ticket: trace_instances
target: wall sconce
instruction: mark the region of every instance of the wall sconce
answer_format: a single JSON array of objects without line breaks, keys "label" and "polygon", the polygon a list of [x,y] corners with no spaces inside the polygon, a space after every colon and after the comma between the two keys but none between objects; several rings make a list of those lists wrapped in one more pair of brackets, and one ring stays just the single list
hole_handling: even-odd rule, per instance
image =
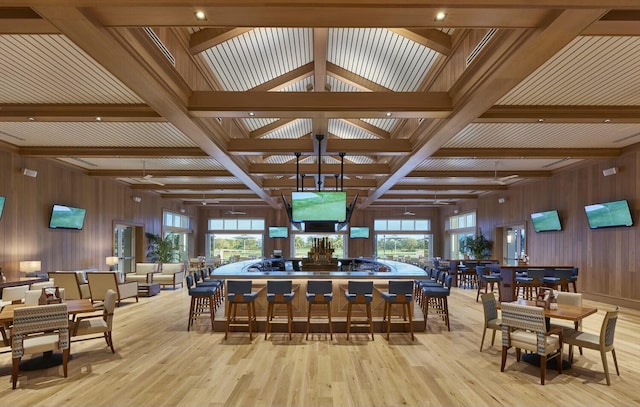
[{"label": "wall sconce", "polygon": [[142,199],[140,196],[135,196],[132,198],[134,202],[139,203],[143,200]]},{"label": "wall sconce", "polygon": [[617,174],[618,171],[617,167],[612,167],[603,170],[603,176],[611,176]]},{"label": "wall sconce", "polygon": [[37,171],[32,169],[24,168],[22,172],[23,174],[23,175],[35,178],[36,176],[37,178]]},{"label": "wall sconce", "polygon": [[106,257],[106,263],[109,267],[110,272],[111,271],[119,269],[118,268],[119,258],[115,256],[110,256]]},{"label": "wall sconce", "polygon": [[498,198],[498,203],[501,204],[505,203],[506,202],[506,198],[502,197]]},{"label": "wall sconce", "polygon": [[42,270],[41,269],[41,261],[21,261],[19,264],[19,271],[24,274],[26,274],[26,277],[37,277],[37,272]]}]

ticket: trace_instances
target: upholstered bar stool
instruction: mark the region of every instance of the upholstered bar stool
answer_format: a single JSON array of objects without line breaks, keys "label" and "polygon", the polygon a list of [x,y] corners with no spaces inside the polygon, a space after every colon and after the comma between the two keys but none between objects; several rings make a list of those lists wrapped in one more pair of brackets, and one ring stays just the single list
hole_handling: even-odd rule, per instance
[{"label": "upholstered bar stool", "polygon": [[494,288],[497,283],[498,287],[499,302],[500,300],[500,291],[499,287],[502,280],[502,277],[498,274],[493,273],[487,274],[486,271],[487,270],[485,266],[476,266],[477,282],[478,280],[477,288],[477,292],[476,301],[477,303],[483,286],[486,294],[489,292],[489,285],[491,288],[491,293],[494,293]]},{"label": "upholstered bar stool", "polygon": [[443,286],[435,287],[427,287],[423,288],[422,299],[422,307],[425,318],[425,332],[427,329],[427,319],[429,312],[429,307],[431,306],[435,313],[441,315],[445,322],[447,327],[447,330],[450,331],[449,315],[448,310],[448,302],[447,298],[450,294],[453,279],[453,275],[448,275],[445,279],[445,283]]},{"label": "upholstered bar stool", "polygon": [[215,301],[214,297],[216,288],[212,287],[200,286],[193,287],[194,281],[191,275],[186,275],[186,281],[190,297],[191,297],[188,325],[188,331],[190,330],[195,320],[204,316],[210,318],[212,331],[213,331],[214,327],[215,305]]},{"label": "upholstered bar stool", "polygon": [[265,339],[267,339],[274,316],[275,305],[285,305],[287,310],[287,321],[289,337],[290,341],[292,338],[292,329],[293,321],[292,304],[291,304],[295,294],[292,289],[292,280],[267,280],[267,299],[268,305],[265,332]]},{"label": "upholstered bar stool", "polygon": [[412,318],[412,308],[413,304],[412,299],[413,285],[413,281],[396,281],[390,280],[388,290],[387,292],[382,292],[381,295],[385,301],[384,314],[387,324],[387,340],[389,340],[391,325],[391,314],[393,305],[402,305],[402,315],[403,319],[400,323],[409,324],[411,335],[411,339],[414,340],[414,336]]},{"label": "upholstered bar stool", "polygon": [[332,333],[331,308],[331,302],[333,298],[332,286],[333,284],[331,280],[309,280],[307,283],[306,297],[308,304],[308,311],[306,335],[305,339],[308,339],[311,322],[311,313],[312,305],[326,305],[327,309],[328,327],[331,339],[333,338]]},{"label": "upholstered bar stool", "polygon": [[[230,326],[234,326],[247,325],[249,331],[250,339],[252,339],[252,326],[255,321],[255,301],[259,293],[252,291],[252,280],[227,280],[227,296],[229,307],[227,311],[227,321],[225,335],[225,339],[227,339]],[[247,321],[239,320],[236,315],[237,307],[239,305],[246,305],[247,311]]]},{"label": "upholstered bar stool", "polygon": [[[346,300],[348,301],[347,318],[347,340],[349,340],[350,331],[352,326],[358,326],[367,325],[373,341],[374,337],[371,304],[373,300],[373,281],[356,281],[350,280],[348,283],[348,289],[345,293]],[[352,307],[354,304],[359,305],[364,305],[366,309],[366,321],[360,321],[352,322]]]}]

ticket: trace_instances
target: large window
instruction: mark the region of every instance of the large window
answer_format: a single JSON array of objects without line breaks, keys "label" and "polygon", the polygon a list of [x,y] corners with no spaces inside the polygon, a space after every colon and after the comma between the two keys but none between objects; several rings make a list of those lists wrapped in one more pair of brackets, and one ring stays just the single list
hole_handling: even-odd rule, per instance
[{"label": "large window", "polygon": [[206,256],[212,258],[219,255],[221,262],[238,261],[242,260],[263,258],[263,243],[265,228],[265,223],[264,219],[221,219],[209,219],[208,224],[208,232],[206,236]]},{"label": "large window", "polygon": [[184,215],[175,213],[168,211],[163,211],[163,233],[164,237],[170,236],[179,249],[179,256],[181,261],[185,261],[189,258],[188,235],[190,233],[189,224],[189,217]]},{"label": "large window", "polygon": [[374,222],[374,235],[376,242],[376,256],[380,258],[417,264],[422,264],[424,260],[433,256],[433,236],[430,232],[430,220],[426,219],[376,219]]},{"label": "large window", "polygon": [[464,254],[460,253],[460,244],[467,236],[474,237],[476,233],[476,212],[470,212],[464,214],[456,215],[449,218],[447,225],[447,233],[449,237],[447,246],[448,246],[449,259],[464,259]]}]

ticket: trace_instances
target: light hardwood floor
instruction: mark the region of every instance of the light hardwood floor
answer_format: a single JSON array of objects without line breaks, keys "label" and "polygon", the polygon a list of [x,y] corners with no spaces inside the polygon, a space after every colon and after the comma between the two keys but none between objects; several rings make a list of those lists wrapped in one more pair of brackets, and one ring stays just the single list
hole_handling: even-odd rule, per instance
[{"label": "light hardwood floor", "polygon": [[[11,356],[4,347],[0,356],[0,406],[295,406],[531,406],[535,405],[568,406],[623,406],[639,404],[640,343],[638,339],[640,312],[622,308],[616,332],[616,347],[622,376],[616,376],[611,356],[612,386],[606,386],[599,353],[585,349],[583,357],[577,354],[574,366],[560,374],[550,368],[545,386],[539,384],[539,368],[515,361],[514,351],[510,351],[505,373],[500,372],[500,334],[496,338],[496,346],[490,347],[490,334],[481,353],[479,347],[483,317],[481,304],[475,302],[475,291],[454,288],[450,300],[451,332],[447,332],[441,319],[429,318],[427,332],[420,332],[413,343],[408,335],[393,333],[389,342],[378,332],[372,342],[366,334],[354,335],[348,343],[344,334],[336,334],[333,341],[323,334],[314,335],[305,342],[303,334],[296,334],[291,342],[285,334],[275,334],[267,340],[260,334],[250,342],[247,334],[234,333],[225,341],[223,332],[212,332],[204,320],[198,321],[194,330],[187,332],[189,298],[186,289],[164,290],[158,296],[140,299],[139,304],[127,300],[115,312],[114,342],[117,353],[112,354],[101,339],[73,343],[68,378],[62,377],[62,368],[20,373],[17,390],[10,390]],[[600,312],[584,320],[584,329],[598,333],[604,313],[612,305],[585,301],[587,305],[597,306]]]}]

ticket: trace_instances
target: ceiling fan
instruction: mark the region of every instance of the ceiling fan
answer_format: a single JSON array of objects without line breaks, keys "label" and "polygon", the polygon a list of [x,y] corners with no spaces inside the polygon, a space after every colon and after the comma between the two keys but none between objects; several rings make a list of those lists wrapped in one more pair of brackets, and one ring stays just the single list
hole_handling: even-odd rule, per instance
[{"label": "ceiling fan", "polygon": [[231,208],[233,209],[225,211],[225,214],[232,215],[246,215],[246,212],[242,211],[235,211],[233,207]]},{"label": "ceiling fan", "polygon": [[137,181],[135,182],[153,184],[161,186],[162,186],[166,185],[158,181],[153,180],[153,175],[149,174],[146,174],[146,164],[144,160],[142,162],[142,176],[137,178],[133,177],[129,179],[131,179]]},{"label": "ceiling fan", "polygon": [[502,177],[498,178],[497,173],[498,161],[495,161],[494,172],[494,177],[492,181],[494,183],[501,185],[506,185],[506,181],[519,177],[519,175],[515,174]]},{"label": "ceiling fan", "polygon": [[400,215],[405,216],[415,216],[415,213],[411,211],[408,210],[406,206],[404,212]]}]

